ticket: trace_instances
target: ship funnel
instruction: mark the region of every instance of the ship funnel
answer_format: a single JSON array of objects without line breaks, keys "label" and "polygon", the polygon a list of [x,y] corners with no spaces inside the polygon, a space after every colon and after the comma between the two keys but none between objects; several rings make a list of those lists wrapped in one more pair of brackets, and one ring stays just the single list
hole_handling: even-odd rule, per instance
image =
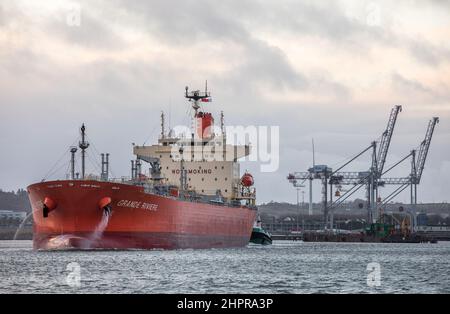
[{"label": "ship funnel", "polygon": [[57,205],[57,203],[52,199],[48,197],[45,197],[43,204],[43,217],[46,218],[48,217],[49,213],[55,209],[56,209]]},{"label": "ship funnel", "polygon": [[198,112],[195,117],[197,120],[197,134],[198,138],[203,139],[209,139],[213,137],[214,133],[212,132],[214,125],[214,119],[211,113],[202,112]]}]

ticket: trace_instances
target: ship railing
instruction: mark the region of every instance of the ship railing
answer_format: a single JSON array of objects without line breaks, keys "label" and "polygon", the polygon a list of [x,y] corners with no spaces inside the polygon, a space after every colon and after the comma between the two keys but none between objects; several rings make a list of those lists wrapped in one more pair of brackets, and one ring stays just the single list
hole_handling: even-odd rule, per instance
[{"label": "ship railing", "polygon": [[132,177],[127,177],[123,176],[125,177],[115,178],[109,178],[108,180],[109,182],[118,183],[126,184],[130,184],[134,181],[130,178]]},{"label": "ship railing", "polygon": [[98,176],[90,176],[85,179],[89,180],[101,182],[119,183],[122,184],[130,184],[130,185],[134,183],[134,181],[129,177],[112,178],[108,178],[108,180],[105,180]]}]

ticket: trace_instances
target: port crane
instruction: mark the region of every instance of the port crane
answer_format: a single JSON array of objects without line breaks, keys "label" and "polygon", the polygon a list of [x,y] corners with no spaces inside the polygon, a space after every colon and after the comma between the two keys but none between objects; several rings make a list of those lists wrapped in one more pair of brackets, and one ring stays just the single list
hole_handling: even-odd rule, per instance
[{"label": "port crane", "polygon": [[[366,185],[371,193],[368,193],[368,221],[375,221],[383,206],[384,206],[408,187],[411,187],[411,203],[414,208],[417,203],[417,186],[420,182],[436,124],[439,123],[439,117],[434,117],[429,122],[425,137],[419,146],[418,151],[413,150],[406,156],[386,170],[384,170],[384,161],[379,158],[386,158],[386,153],[381,153],[382,150],[379,151],[378,168],[372,167],[371,171],[354,173],[349,172],[345,173],[337,173],[337,178],[331,177],[330,183],[335,183],[351,185],[354,186],[333,203],[329,207],[334,207],[339,205],[363,186]],[[411,157],[411,169],[409,177],[393,178],[383,177],[390,171],[402,163]],[[378,188],[383,187],[389,185],[398,185],[398,187],[382,201],[378,194]],[[389,121],[387,130],[392,129],[389,127],[395,125],[395,114],[394,110],[398,112],[395,107]],[[392,136],[392,131],[391,134],[383,134],[386,138]],[[375,142],[371,145],[375,149]],[[376,173],[372,169],[376,169]]]},{"label": "port crane", "polygon": [[[381,179],[386,161],[391,142],[398,116],[402,109],[402,105],[397,105],[392,108],[385,131],[383,132],[377,149],[377,142],[373,141],[369,147],[361,153],[361,154],[372,148],[371,169],[366,172],[351,173],[336,173],[336,177],[332,177],[331,188],[333,183],[343,185],[352,185],[355,189],[359,187],[366,186],[367,196],[368,221],[373,221],[375,217],[373,217],[376,212],[376,204],[379,199],[378,188],[383,185]],[[336,200],[336,205],[340,204],[350,196],[348,193],[345,198],[340,198]],[[355,179],[357,183],[355,187]]]},{"label": "port crane", "polygon": [[387,170],[385,173],[394,168],[409,158],[411,158],[411,169],[409,177],[395,178],[383,178],[382,181],[384,185],[396,185],[400,186],[397,188],[380,203],[379,210],[408,187],[411,187],[410,196],[412,206],[417,205],[417,187],[420,183],[425,166],[435,128],[439,121],[439,117],[433,117],[429,122],[425,136],[418,148],[418,150],[413,150],[407,155]]},{"label": "port crane", "polygon": [[[306,172],[297,172],[289,175],[288,179],[295,187],[300,179],[304,181],[308,180],[319,179],[322,181],[322,197],[324,212],[324,217],[325,225],[327,225],[329,220],[332,229],[334,217],[333,208],[344,202],[346,199],[365,186],[367,191],[367,195],[368,217],[369,221],[373,220],[373,213],[376,209],[376,201],[378,198],[378,188],[385,164],[391,141],[399,113],[402,111],[402,106],[396,105],[391,111],[386,129],[382,134],[380,141],[379,149],[377,151],[377,142],[373,141],[370,145],[355,156],[335,171],[325,165],[314,166]],[[369,171],[357,172],[342,172],[341,170],[370,150],[372,151],[371,166]],[[333,203],[333,185],[340,187],[343,185],[351,185],[351,188],[341,195],[338,187],[334,196],[338,197]],[[328,189],[329,191],[329,201],[328,198]]]},{"label": "port crane", "polygon": [[[315,165],[306,172],[296,172],[289,174],[288,179],[295,187],[301,185],[307,180],[321,179],[322,183],[322,189],[325,227],[327,226],[329,217],[331,229],[333,226],[333,209],[341,204],[352,195],[363,187],[366,187],[367,195],[368,223],[376,221],[380,208],[390,201],[409,186],[411,187],[411,204],[417,204],[417,186],[420,182],[435,126],[439,121],[438,117],[433,118],[429,123],[425,138],[420,144],[419,151],[413,150],[405,157],[385,171],[384,169],[387,156],[398,116],[402,110],[402,106],[395,106],[391,111],[386,129],[382,134],[379,145],[374,141],[366,148],[336,170],[334,171],[326,165]],[[371,164],[369,171],[351,172],[341,172],[342,169],[370,150],[372,151]],[[404,161],[411,157],[411,172],[408,177],[400,178],[384,178],[383,176]],[[399,187],[382,201],[378,194],[378,188],[386,185],[399,185]],[[347,185],[352,186],[342,196],[339,189],[343,185]],[[335,195],[337,199],[333,202],[333,185],[338,187]],[[328,198],[328,184],[329,186],[329,201]]]}]

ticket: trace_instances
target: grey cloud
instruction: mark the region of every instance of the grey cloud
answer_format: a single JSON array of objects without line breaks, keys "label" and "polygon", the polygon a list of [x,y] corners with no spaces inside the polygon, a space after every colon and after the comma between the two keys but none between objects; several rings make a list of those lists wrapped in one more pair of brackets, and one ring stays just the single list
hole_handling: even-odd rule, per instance
[{"label": "grey cloud", "polygon": [[72,45],[79,45],[88,48],[105,50],[114,49],[125,49],[125,43],[122,38],[115,33],[107,23],[109,18],[106,16],[95,16],[94,13],[86,8],[81,11],[81,22],[79,26],[71,26],[66,23],[54,20],[49,22],[45,27],[50,34],[58,36],[58,37]]},{"label": "grey cloud", "polygon": [[[239,60],[240,66],[230,67],[226,73],[227,78],[221,78],[232,84],[233,81],[238,82],[241,87],[253,88],[261,83],[270,85],[276,88],[287,89],[303,90],[309,87],[327,85],[329,91],[348,96],[349,92],[344,86],[336,82],[298,72],[291,64],[282,50],[259,37],[255,36],[254,31],[256,27],[264,28],[268,25],[276,26],[284,21],[294,18],[298,21],[292,26],[298,28],[298,24],[304,19],[302,28],[307,29],[313,24],[309,31],[314,32],[317,27],[321,27],[320,22],[329,21],[329,25],[322,27],[324,33],[331,31],[337,32],[342,36],[351,28],[346,21],[334,12],[335,6],[331,4],[328,9],[320,9],[310,5],[300,5],[292,3],[298,10],[292,10],[288,16],[286,11],[279,11],[280,5],[268,7],[265,2],[251,1],[227,2],[213,3],[209,1],[185,1],[181,2],[171,1],[158,2],[126,1],[115,0],[117,5],[132,13],[135,18],[133,23],[139,23],[150,35],[160,39],[162,43],[181,49],[185,46],[203,44],[207,50],[208,45],[212,45],[216,42],[228,43],[238,45],[244,52],[244,60]],[[293,16],[292,12],[302,12],[301,16]],[[330,22],[330,13],[332,17]]]},{"label": "grey cloud", "polygon": [[398,73],[393,73],[392,76],[392,80],[395,87],[402,89],[402,91],[409,93],[418,93],[416,92],[422,93],[431,94],[434,92],[433,91],[418,81],[410,79],[408,79]]},{"label": "grey cloud", "polygon": [[[341,40],[346,39],[363,30],[362,25],[345,17],[340,7],[335,2],[329,2],[325,5],[317,5],[317,2],[302,2],[296,1],[288,4],[273,7],[265,12],[272,12],[268,17],[268,23],[265,23],[267,27],[279,27],[300,33],[304,35],[311,34],[318,36],[330,38],[336,40]],[[258,24],[262,24],[260,20]]]},{"label": "grey cloud", "polygon": [[2,26],[6,24],[5,18],[6,20],[4,9],[1,3],[0,4],[0,26]]},{"label": "grey cloud", "polygon": [[442,83],[437,87],[431,88],[425,85],[419,80],[406,77],[399,73],[393,73],[391,77],[392,83],[393,88],[397,91],[399,95],[404,95],[404,98],[412,105],[416,104],[417,105],[431,104],[438,105],[443,107],[448,106],[448,102],[450,98],[450,94],[448,86]]},{"label": "grey cloud", "polygon": [[[229,68],[224,79],[229,82],[238,82],[249,90],[261,84],[270,85],[276,88],[302,90],[326,85],[329,92],[336,93],[340,96],[349,94],[345,87],[337,82],[299,72],[292,66],[282,50],[261,38],[257,38],[253,33],[255,28],[268,26],[275,27],[282,25],[301,32],[318,32],[323,35],[344,37],[353,30],[351,23],[337,13],[341,11],[331,3],[326,7],[322,8],[309,3],[305,4],[290,3],[294,8],[289,12],[286,5],[268,7],[266,3],[255,1],[213,3],[209,1],[154,1],[146,2],[135,0],[127,1],[115,0],[116,11],[107,6],[105,1],[89,2],[82,2],[82,22],[80,27],[70,27],[56,20],[48,21],[46,27],[48,33],[64,40],[71,45],[81,45],[87,48],[104,50],[109,49],[120,49],[125,43],[115,34],[111,25],[124,23],[140,29],[146,29],[149,36],[156,38],[164,44],[179,50],[186,46],[202,44],[207,48],[209,44],[219,42],[237,45],[244,51],[244,60],[239,60],[240,66]],[[117,13],[117,10],[127,12],[122,14]],[[110,9],[100,10],[105,7]]]},{"label": "grey cloud", "polygon": [[16,5],[17,4],[12,1],[8,0],[5,0],[0,3],[0,26],[7,28],[8,28],[13,20],[20,20],[22,21],[24,17],[22,13],[16,9]]},{"label": "grey cloud", "polygon": [[247,32],[240,23],[222,11],[222,5],[211,1],[154,1],[124,0],[115,0],[116,5],[125,10],[132,13],[133,19],[150,32],[153,36],[158,38],[163,42],[182,46],[195,44],[201,40],[224,40],[228,39],[243,40],[248,36]]},{"label": "grey cloud", "polygon": [[245,60],[238,60],[242,65],[238,67],[229,67],[227,74],[234,80],[242,82],[250,88],[258,83],[268,83],[275,87],[303,88],[307,84],[305,78],[292,67],[281,49],[271,45],[259,38],[255,38],[243,24],[242,20],[234,18],[232,12],[236,9],[229,3],[225,5],[208,1],[190,1],[182,2],[166,1],[162,2],[118,1],[126,10],[131,10],[151,36],[158,38],[163,43],[182,50],[184,46],[203,44],[206,49],[216,42],[228,43],[237,45],[244,50]]},{"label": "grey cloud", "polygon": [[[450,8],[450,2],[447,0],[434,0],[424,1],[418,0],[414,0],[412,1],[416,6],[421,7],[423,7],[428,5],[428,3],[430,3],[435,6],[439,6],[445,9],[446,9]],[[411,1],[411,0],[407,1],[406,2],[407,4],[411,4]],[[405,2],[405,0],[403,1]]]},{"label": "grey cloud", "polygon": [[446,61],[450,61],[450,50],[443,47],[437,46],[430,43],[423,39],[419,40],[407,40],[405,44],[407,48],[413,57],[417,60],[425,64],[432,66],[437,66]]},{"label": "grey cloud", "polygon": [[146,23],[147,29],[164,41],[169,41],[173,44],[190,44],[202,39],[215,40],[223,40],[228,39],[240,41],[245,40],[252,31],[260,29],[281,32],[293,32],[298,34],[319,36],[338,42],[343,41],[357,43],[358,36],[369,36],[377,40],[391,40],[387,34],[376,27],[370,27],[367,23],[346,17],[343,8],[334,1],[323,2],[319,4],[315,1],[285,1],[277,3],[253,0],[213,2],[209,1],[153,1],[145,2],[137,0],[126,1],[122,0],[115,0],[118,6],[132,13]]},{"label": "grey cloud", "polygon": [[[110,25],[110,21],[109,17],[104,15],[106,13],[96,10],[92,3],[87,2],[81,6],[81,25],[71,25],[67,24],[67,18],[69,14],[73,13],[70,7],[66,9],[62,8],[55,9],[55,11],[44,19],[40,19],[38,14],[36,17],[29,13],[22,12],[20,4],[13,1],[8,1],[3,5],[0,4],[0,25],[8,27],[11,21],[15,21],[16,26],[14,31],[20,30],[23,34],[27,33],[31,33],[33,29],[38,29],[45,32],[50,37],[64,41],[71,45],[78,45],[93,49],[123,49],[124,45],[123,39],[114,32]],[[35,38],[29,38],[31,41]]]},{"label": "grey cloud", "polygon": [[[190,124],[183,120],[188,106],[183,99],[183,87],[187,84],[200,89],[204,79],[209,78],[214,100],[210,110],[225,110],[227,124],[281,125],[281,168],[277,173],[265,175],[258,174],[258,167],[254,164],[260,203],[272,199],[293,201],[295,192],[284,178],[289,171],[304,170],[310,165],[310,138],[315,136],[317,153],[323,163],[336,163],[366,145],[384,129],[390,104],[354,104],[348,99],[351,95],[349,88],[333,80],[333,74],[322,68],[313,73],[306,73],[293,67],[281,47],[277,47],[263,34],[267,31],[277,34],[288,31],[299,38],[306,34],[331,40],[351,55],[368,53],[367,49],[373,42],[406,47],[413,47],[395,37],[387,30],[372,28],[344,16],[343,8],[333,2],[323,5],[312,2],[222,1],[220,2],[116,0],[85,2],[81,28],[69,28],[53,20],[44,25],[48,36],[76,45],[83,45],[91,54],[107,49],[121,49],[124,44],[113,26],[123,26],[146,31],[148,38],[155,39],[168,48],[181,50],[195,46],[199,52],[217,43],[236,46],[242,51],[242,58],[221,73],[214,68],[199,71],[197,64],[187,64],[183,59],[164,64],[158,60],[149,63],[138,59],[114,61],[104,57],[97,61],[76,66],[60,64],[30,49],[21,50],[0,59],[0,80],[14,82],[21,94],[15,94],[10,90],[3,90],[0,96],[0,109],[4,121],[0,127],[0,134],[12,134],[0,138],[5,147],[14,147],[10,153],[0,156],[1,187],[12,188],[22,187],[40,177],[54,162],[60,152],[71,140],[81,122],[88,123],[89,135],[101,149],[112,153],[115,174],[125,175],[130,171],[127,160],[131,157],[130,142],[143,143],[154,128],[158,129],[158,116],[161,109],[168,111],[168,102],[172,100],[172,122]],[[327,104],[291,104],[275,98],[268,100],[258,93],[259,86],[265,86],[274,95],[285,89],[337,96]],[[401,73],[393,73],[392,78],[400,94],[415,97],[414,91],[427,98],[442,97],[424,84]],[[401,155],[419,140],[415,134],[411,135],[419,119],[420,125],[417,132],[422,132],[423,116],[419,116],[405,128],[397,129],[405,134],[405,144],[392,145],[392,152]],[[442,122],[436,134],[437,138],[442,135],[440,145],[433,146],[431,156],[442,161],[448,153],[448,127]],[[36,154],[30,163],[29,151],[49,151],[55,158],[48,158],[48,154]],[[431,195],[431,185],[424,185],[424,194]],[[5,167],[13,162],[20,164],[19,168]],[[219,54],[230,58],[229,52],[225,50]],[[435,169],[435,164],[429,163],[430,170]],[[439,52],[432,55],[439,60]],[[281,185],[274,189],[273,182]],[[438,146],[442,152],[436,155]]]},{"label": "grey cloud", "polygon": [[258,83],[269,83],[273,86],[279,89],[291,88],[296,89],[304,89],[308,85],[308,81],[302,74],[297,72],[289,63],[281,49],[269,45],[265,42],[258,40],[250,39],[249,42],[245,43],[246,55],[247,60],[240,67],[231,69],[231,73],[228,74],[232,80],[239,81],[251,86]]}]

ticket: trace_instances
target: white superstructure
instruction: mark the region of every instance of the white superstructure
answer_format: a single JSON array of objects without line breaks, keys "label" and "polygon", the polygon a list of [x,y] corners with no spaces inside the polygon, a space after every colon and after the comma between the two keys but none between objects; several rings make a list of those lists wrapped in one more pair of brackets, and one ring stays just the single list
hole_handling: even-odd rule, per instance
[{"label": "white superstructure", "polygon": [[218,195],[227,199],[255,199],[254,191],[242,186],[239,159],[250,155],[250,145],[229,145],[227,143],[222,113],[221,120],[221,134],[214,134],[214,119],[210,113],[200,111],[199,101],[204,102],[209,101],[210,97],[207,91],[203,94],[198,91],[193,92],[189,95],[186,89],[186,98],[194,102],[193,106],[195,113],[190,134],[175,134],[171,131],[166,135],[164,113],[161,117],[161,133],[158,144],[149,146],[134,146],[134,152],[138,161],[143,160],[148,162],[155,161],[159,164],[161,180],[166,184],[179,186],[181,190],[187,190],[206,195]]}]

